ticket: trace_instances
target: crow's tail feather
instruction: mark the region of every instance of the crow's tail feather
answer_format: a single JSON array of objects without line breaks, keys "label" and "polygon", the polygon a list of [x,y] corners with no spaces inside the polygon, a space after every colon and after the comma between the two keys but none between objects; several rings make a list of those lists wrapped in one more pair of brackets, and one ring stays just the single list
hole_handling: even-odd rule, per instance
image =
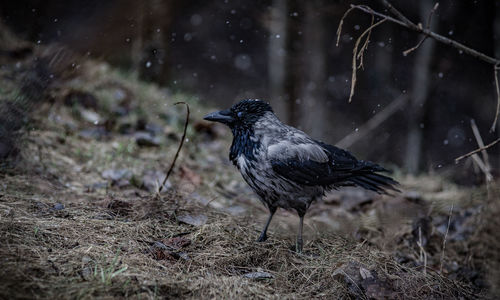
[{"label": "crow's tail feather", "polygon": [[380,194],[389,194],[388,191],[400,192],[400,190],[396,188],[399,184],[399,183],[390,177],[376,173],[379,172],[389,172],[389,171],[374,163],[365,161],[364,163],[362,160],[363,167],[352,177],[349,179],[356,185],[362,187],[366,189],[374,191]]}]

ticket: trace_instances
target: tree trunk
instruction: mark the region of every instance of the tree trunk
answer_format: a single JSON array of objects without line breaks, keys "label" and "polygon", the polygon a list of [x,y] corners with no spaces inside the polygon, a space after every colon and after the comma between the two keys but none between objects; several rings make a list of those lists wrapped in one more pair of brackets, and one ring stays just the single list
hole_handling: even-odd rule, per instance
[{"label": "tree trunk", "polygon": [[325,101],[326,97],[326,53],[325,30],[322,9],[323,0],[313,0],[305,2],[304,20],[303,27],[304,31],[303,36],[303,44],[302,59],[304,68],[303,73],[303,78],[301,86],[301,94],[300,105],[297,105],[297,115],[299,127],[313,136],[319,138],[324,136],[325,130],[328,127],[326,105]]},{"label": "tree trunk", "polygon": [[146,0],[148,1],[139,2],[137,12],[137,33],[133,42],[131,58],[132,58],[132,70],[135,72],[143,79],[156,82],[160,84],[166,84],[168,80],[168,53],[170,37],[170,28],[172,20],[173,6],[173,1],[169,0]]},{"label": "tree trunk", "polygon": [[[426,101],[429,93],[430,71],[435,43],[433,39],[427,39],[414,53],[416,56],[413,70],[414,71],[410,104],[408,110],[408,129],[407,144],[405,162],[405,166],[408,172],[414,174],[418,172],[421,164],[422,152],[423,130],[422,126],[425,116],[425,111]],[[420,3],[420,18],[424,25],[433,6],[433,1],[429,0],[422,0]],[[436,28],[434,20],[431,24],[431,30],[435,32]]]},{"label": "tree trunk", "polygon": [[303,2],[298,0],[288,0],[287,4],[288,8],[287,18],[286,49],[285,81],[284,86],[286,95],[285,99],[287,107],[287,123],[297,127],[298,121],[298,117],[297,104],[300,100],[300,85],[302,77],[301,60],[302,36],[301,25],[301,21],[303,17]]},{"label": "tree trunk", "polygon": [[287,34],[286,30],[287,24],[287,0],[274,0],[272,5],[271,12],[269,44],[268,53],[268,68],[270,99],[275,112],[280,119],[285,120],[289,119],[284,86],[285,80],[286,56],[286,44]]}]

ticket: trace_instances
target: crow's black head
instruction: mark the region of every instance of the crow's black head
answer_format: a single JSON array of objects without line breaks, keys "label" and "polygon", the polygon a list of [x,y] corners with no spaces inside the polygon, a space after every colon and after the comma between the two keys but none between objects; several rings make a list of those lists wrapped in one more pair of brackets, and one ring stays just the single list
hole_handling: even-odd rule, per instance
[{"label": "crow's black head", "polygon": [[243,100],[236,104],[231,107],[230,109],[221,111],[214,112],[209,114],[204,117],[205,120],[219,122],[225,124],[231,128],[240,127],[248,127],[252,125],[268,112],[273,112],[271,106],[266,102],[260,100],[254,99],[246,99],[248,100]]}]

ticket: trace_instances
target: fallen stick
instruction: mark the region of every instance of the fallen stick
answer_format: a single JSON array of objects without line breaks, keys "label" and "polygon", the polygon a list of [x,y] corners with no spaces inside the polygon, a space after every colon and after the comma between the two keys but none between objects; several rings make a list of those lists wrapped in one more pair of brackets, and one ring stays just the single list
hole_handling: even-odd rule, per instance
[{"label": "fallen stick", "polygon": [[184,104],[186,107],[187,111],[186,116],[183,133],[180,143],[174,158],[160,187],[159,186],[158,194],[162,191],[163,187],[167,181],[174,167],[176,161],[178,157],[186,136],[187,129],[189,121],[190,111],[189,106],[187,103],[183,102],[178,102],[173,105]]},{"label": "fallen stick", "polygon": [[481,147],[468,153],[461,156],[455,159],[456,164],[457,163],[461,160],[468,157],[473,155],[477,153],[485,150],[493,146],[499,142],[500,142],[500,138],[497,139],[489,144],[483,147]]}]

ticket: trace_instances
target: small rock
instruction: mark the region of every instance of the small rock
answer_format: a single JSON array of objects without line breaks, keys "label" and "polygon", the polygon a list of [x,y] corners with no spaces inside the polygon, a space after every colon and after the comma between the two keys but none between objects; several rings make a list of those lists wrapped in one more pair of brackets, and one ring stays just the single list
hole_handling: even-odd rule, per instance
[{"label": "small rock", "polygon": [[91,280],[94,273],[93,269],[91,267],[87,266],[88,267],[84,267],[81,271],[81,276],[86,280]]},{"label": "small rock", "polygon": [[195,226],[200,226],[206,224],[206,223],[208,219],[206,215],[199,215],[195,216],[189,215],[183,215],[185,216],[180,216],[177,218],[180,222]]},{"label": "small rock", "polygon": [[107,187],[108,186],[108,182],[96,182],[96,183],[85,185],[86,191],[89,192],[93,192],[99,189],[103,189]]},{"label": "small rock", "polygon": [[105,128],[101,127],[94,127],[96,128],[91,128],[82,130],[79,132],[79,136],[88,139],[95,139],[100,140],[110,135],[109,134],[109,133]]},{"label": "small rock", "polygon": [[108,169],[104,171],[101,173],[102,177],[106,179],[110,179],[115,182],[120,180],[123,179],[129,179],[132,177],[132,173],[130,170],[126,169],[115,169],[117,170],[112,169]]},{"label": "small rock", "polygon": [[95,112],[91,110],[82,109],[80,112],[81,117],[86,121],[95,125],[99,124],[101,122],[101,118],[100,115]]},{"label": "small rock", "polygon": [[244,206],[239,206],[235,205],[237,206],[231,206],[225,209],[225,211],[229,213],[234,216],[240,215],[246,212],[248,210],[243,207]]},{"label": "small rock", "polygon": [[256,280],[260,280],[271,279],[275,277],[271,274],[267,272],[252,272],[244,274],[243,273],[243,277]]},{"label": "small rock", "polygon": [[145,147],[156,147],[160,146],[161,142],[160,138],[158,137],[153,137],[150,133],[146,132],[136,132],[134,135],[137,145]]},{"label": "small rock", "polygon": [[89,256],[85,255],[82,257],[82,264],[86,264],[92,261],[92,260]]},{"label": "small rock", "polygon": [[159,124],[151,123],[147,123],[145,126],[145,130],[150,133],[150,134],[154,136],[161,135],[163,132],[164,128],[158,125]]},{"label": "small rock", "polygon": [[56,203],[53,208],[53,209],[57,211],[60,210],[64,209],[65,207],[64,205],[60,203]]}]

